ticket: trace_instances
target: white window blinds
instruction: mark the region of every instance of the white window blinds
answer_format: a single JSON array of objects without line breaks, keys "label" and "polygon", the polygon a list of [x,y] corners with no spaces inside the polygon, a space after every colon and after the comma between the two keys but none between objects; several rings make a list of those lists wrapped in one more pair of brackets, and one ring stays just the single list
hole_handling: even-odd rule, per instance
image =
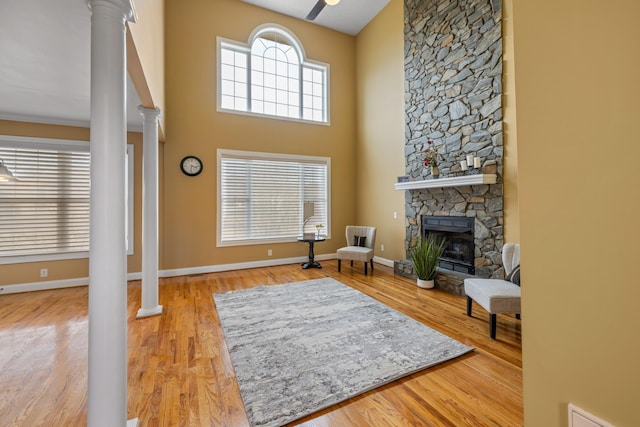
[{"label": "white window blinds", "polygon": [[68,149],[46,148],[14,148],[0,147],[0,156],[20,181],[0,186],[0,256],[15,256],[88,251],[89,243],[90,163],[90,157],[87,143],[85,149],[76,147],[74,151]]},{"label": "white window blinds", "polygon": [[314,206],[314,214],[307,223],[304,232],[316,232],[316,225],[322,225],[322,234],[329,234],[329,177],[330,159],[322,157],[297,156],[218,150],[219,168],[218,214],[219,218],[218,244],[222,246],[257,243],[255,241],[289,241],[302,234],[304,201],[312,201]]},{"label": "white window blinds", "polygon": [[[90,221],[90,154],[88,142],[25,137],[0,136],[0,157],[20,181],[0,184],[0,264],[88,257]],[[127,148],[126,163],[127,223],[126,238],[128,255],[133,254],[134,222],[133,199],[134,146],[129,144]]]}]

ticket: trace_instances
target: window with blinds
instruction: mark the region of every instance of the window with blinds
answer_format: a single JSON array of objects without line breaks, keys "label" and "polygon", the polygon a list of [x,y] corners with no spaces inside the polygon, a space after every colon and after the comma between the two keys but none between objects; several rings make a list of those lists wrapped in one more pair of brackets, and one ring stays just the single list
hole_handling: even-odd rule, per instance
[{"label": "window with blinds", "polygon": [[[45,140],[34,138],[0,137],[0,157],[20,181],[0,184],[0,263],[28,261],[31,256],[38,256],[38,260],[87,257],[89,249],[90,193],[90,159],[89,144],[85,142]],[[133,152],[128,159],[127,175],[131,174],[133,163]],[[131,196],[127,214],[131,220],[133,216]],[[127,238],[129,248],[134,249],[129,239],[133,234],[130,228]],[[132,195],[133,186],[128,184],[128,192]],[[127,221],[129,229],[134,221]]]},{"label": "window with blinds", "polygon": [[[330,229],[329,204],[329,193],[330,159],[325,157],[297,156],[224,150],[218,150],[218,246],[253,244],[259,242],[288,242],[305,232],[316,232],[316,225],[321,225],[323,234],[329,235]],[[313,216],[304,224],[304,202],[313,202]]]}]

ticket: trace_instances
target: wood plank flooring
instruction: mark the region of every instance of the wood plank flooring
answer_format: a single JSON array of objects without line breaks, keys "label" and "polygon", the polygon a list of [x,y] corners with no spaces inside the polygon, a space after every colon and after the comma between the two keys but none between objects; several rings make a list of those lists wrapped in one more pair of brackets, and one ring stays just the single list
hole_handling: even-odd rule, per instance
[{"label": "wood plank flooring", "polygon": [[[336,261],[324,261],[324,269],[302,270],[299,265],[291,265],[161,279],[160,302],[164,308],[163,315],[137,320],[135,316],[140,306],[140,281],[130,282],[128,287],[129,343],[128,413],[130,418],[139,417],[142,427],[169,426],[249,426],[212,298],[215,292],[325,277],[332,277],[394,308],[451,337],[476,348],[474,352],[394,382],[309,416],[292,424],[317,427],[352,426],[522,426],[523,420],[520,322],[509,316],[498,316],[497,340],[489,339],[488,314],[475,304],[473,318],[466,317],[464,298],[436,290],[420,290],[412,280],[393,275],[392,269],[376,264],[373,275],[364,276],[360,267],[353,269],[346,264],[338,274]],[[0,426],[86,426],[87,354],[87,287],[18,294],[0,295]]]}]

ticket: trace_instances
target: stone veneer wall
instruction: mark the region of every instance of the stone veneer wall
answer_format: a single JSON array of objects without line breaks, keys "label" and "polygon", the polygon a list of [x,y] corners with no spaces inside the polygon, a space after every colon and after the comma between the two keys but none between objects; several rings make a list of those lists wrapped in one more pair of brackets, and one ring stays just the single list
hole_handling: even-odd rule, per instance
[{"label": "stone veneer wall", "polygon": [[[477,170],[461,172],[460,163],[469,153],[483,158],[483,173],[498,173],[498,183],[494,185],[481,185],[406,191],[406,234],[405,249],[411,251],[421,235],[420,215],[453,215],[475,217],[476,275],[483,277],[502,277],[503,271],[500,255],[503,243],[503,213],[502,178],[503,139],[502,128],[502,0],[405,0],[405,141],[406,174],[413,180],[430,179],[428,169],[424,167],[422,153],[430,139],[444,159],[439,163],[441,178],[481,172]],[[436,285],[454,280],[458,289],[448,289],[459,294],[462,278],[456,273],[453,280],[444,273],[436,278]],[[402,274],[412,273],[405,262],[396,263],[396,271]]]}]

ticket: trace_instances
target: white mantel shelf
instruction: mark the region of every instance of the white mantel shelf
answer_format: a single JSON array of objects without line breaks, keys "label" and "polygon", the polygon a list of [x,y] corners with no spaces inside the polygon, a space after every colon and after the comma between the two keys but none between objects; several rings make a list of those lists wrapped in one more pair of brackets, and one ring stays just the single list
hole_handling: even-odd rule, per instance
[{"label": "white mantel shelf", "polygon": [[474,175],[470,175],[455,177],[422,180],[420,181],[412,181],[393,184],[396,190],[410,190],[430,188],[436,188],[462,186],[485,184],[495,184],[497,179],[497,174],[476,174]]}]

